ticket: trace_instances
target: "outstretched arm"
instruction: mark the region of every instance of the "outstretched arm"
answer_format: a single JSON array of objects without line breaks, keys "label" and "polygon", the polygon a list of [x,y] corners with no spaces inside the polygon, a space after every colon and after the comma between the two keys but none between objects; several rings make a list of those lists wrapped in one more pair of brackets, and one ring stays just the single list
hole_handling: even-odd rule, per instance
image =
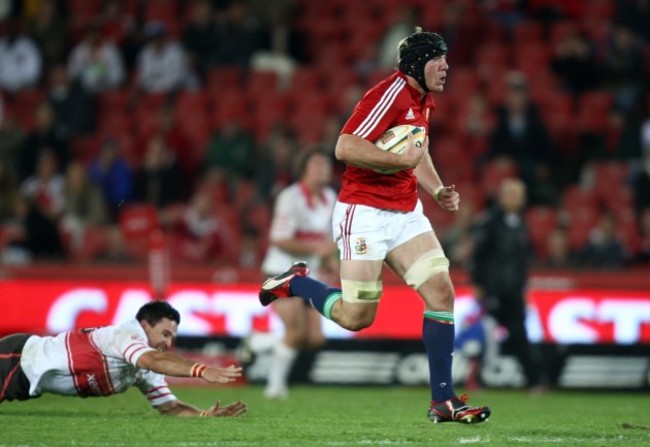
[{"label": "outstretched arm", "polygon": [[218,399],[215,404],[207,410],[203,410],[190,405],[178,400],[173,401],[167,402],[157,407],[157,408],[162,415],[179,416],[223,417],[236,417],[245,414],[247,411],[247,405],[241,401],[236,401],[223,407]]},{"label": "outstretched arm", "polygon": [[231,365],[226,368],[216,367],[195,363],[176,354],[169,352],[149,351],[141,355],[137,362],[137,366],[143,369],[150,370],[163,375],[181,377],[199,377],[209,382],[228,383],[233,381],[242,375],[242,368]]}]

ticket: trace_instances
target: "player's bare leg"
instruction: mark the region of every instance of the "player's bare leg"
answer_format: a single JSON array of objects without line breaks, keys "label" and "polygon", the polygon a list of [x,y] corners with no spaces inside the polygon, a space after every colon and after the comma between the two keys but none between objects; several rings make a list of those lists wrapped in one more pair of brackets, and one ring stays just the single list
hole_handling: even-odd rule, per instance
[{"label": "player's bare leg", "polygon": [[306,307],[302,299],[296,298],[288,298],[275,301],[273,305],[275,312],[282,321],[284,326],[285,332],[282,339],[277,340],[274,347],[265,390],[265,396],[272,399],[282,399],[288,397],[288,378],[298,353],[307,338],[307,328]]},{"label": "player's bare leg", "polygon": [[375,261],[343,260],[341,266],[343,290],[339,288],[331,287],[307,276],[308,268],[303,264],[297,263],[288,271],[269,280],[263,284],[260,293],[260,301],[263,305],[267,305],[271,302],[291,296],[299,296],[325,317],[334,321],[344,328],[355,331],[368,327],[374,320],[381,291],[381,285],[380,281],[383,261]]},{"label": "player's bare leg", "polygon": [[470,407],[465,404],[466,397],[458,398],[453,388],[451,373],[454,344],[454,290],[448,271],[448,264],[438,240],[433,232],[425,232],[397,247],[389,253],[386,262],[396,273],[414,287],[425,302],[425,308],[423,322],[423,341],[427,351],[430,372],[431,404],[428,415],[433,422],[441,422],[452,421],[466,423],[476,423],[486,421],[490,414],[490,409],[486,407]]},{"label": "player's bare leg", "polygon": [[[383,266],[383,261],[342,260],[340,269],[343,287],[342,294],[342,299],[337,301],[331,309],[330,319],[334,321],[342,327],[349,330],[356,331],[369,327],[374,321],[378,307],[379,295],[365,297],[363,288],[365,284],[381,284],[381,278]],[[353,285],[349,290],[345,289],[348,285]]]}]

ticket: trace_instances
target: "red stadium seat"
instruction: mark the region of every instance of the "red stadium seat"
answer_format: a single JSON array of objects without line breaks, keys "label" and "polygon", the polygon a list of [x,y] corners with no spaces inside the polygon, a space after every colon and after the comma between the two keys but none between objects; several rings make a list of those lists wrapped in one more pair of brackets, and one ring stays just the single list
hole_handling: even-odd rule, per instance
[{"label": "red stadium seat", "polygon": [[535,21],[527,20],[515,24],[512,28],[512,33],[513,41],[517,44],[541,43],[543,41],[544,31],[542,24]]},{"label": "red stadium seat", "polygon": [[477,52],[476,61],[475,65],[480,72],[485,67],[507,67],[510,65],[511,55],[510,49],[506,45],[493,42],[489,42],[481,45]]},{"label": "red stadium seat", "polygon": [[305,92],[303,91],[294,91],[294,94],[290,98],[292,112],[294,116],[299,116],[303,120],[307,120],[312,115],[320,115],[327,114],[330,110],[330,99],[329,95],[323,93],[319,90]]},{"label": "red stadium seat", "polygon": [[208,97],[203,90],[195,90],[193,91],[183,91],[179,93],[176,99],[176,112],[179,117],[186,113],[191,113],[197,111],[204,113],[208,113],[209,105]]},{"label": "red stadium seat", "polygon": [[321,71],[330,71],[332,66],[339,66],[344,67],[349,63],[348,58],[348,51],[345,45],[334,42],[323,43],[312,50],[312,57],[314,60],[315,66]]},{"label": "red stadium seat", "polygon": [[560,42],[564,40],[568,35],[574,32],[577,32],[579,27],[575,22],[569,21],[558,21],[560,22],[555,22],[551,25],[550,34],[550,48],[556,48]]},{"label": "red stadium seat", "polygon": [[515,163],[507,160],[495,160],[489,162],[483,167],[482,172],[481,185],[483,190],[488,198],[495,198],[500,185],[503,180],[509,178],[516,177],[519,172]]},{"label": "red stadium seat", "polygon": [[576,185],[573,185],[566,187],[562,196],[562,204],[565,209],[590,208],[596,208],[598,204],[598,198],[593,189],[586,189]]},{"label": "red stadium seat", "polygon": [[40,104],[46,101],[46,96],[44,90],[37,88],[31,88],[18,91],[14,96],[11,102],[8,102],[8,108],[10,108],[15,119],[24,129],[30,130],[34,128],[36,111]]},{"label": "red stadium seat", "polygon": [[221,66],[211,69],[207,76],[206,89],[210,94],[211,96],[219,92],[230,91],[240,89],[244,82],[242,69],[238,66],[234,65],[229,65],[225,66]]},{"label": "red stadium seat", "polygon": [[99,256],[106,252],[108,245],[108,228],[104,226],[89,225],[85,227],[80,246],[76,247],[72,245],[72,234],[61,228],[60,235],[68,258],[74,261],[78,261],[83,262],[96,260]]},{"label": "red stadium seat", "polygon": [[101,4],[101,0],[70,0],[67,4],[67,6],[70,10],[72,16],[76,18],[87,20],[91,19],[97,16],[99,12]]},{"label": "red stadium seat", "polygon": [[572,249],[579,249],[583,247],[587,241],[591,232],[595,228],[599,217],[597,207],[579,206],[578,207],[566,208],[569,221],[568,229],[569,239],[569,244]]},{"label": "red stadium seat", "polygon": [[323,79],[322,72],[311,66],[299,66],[294,72],[291,78],[290,87],[293,90],[302,92],[321,89],[323,85]]},{"label": "red stadium seat", "polygon": [[613,106],[614,100],[612,94],[605,92],[588,92],[582,94],[578,101],[576,113],[576,126],[578,130],[583,132],[598,133],[603,132],[606,126],[608,116]]},{"label": "red stadium seat", "polygon": [[543,256],[545,255],[548,236],[553,229],[558,225],[558,213],[556,209],[549,207],[536,206],[528,209],[525,216],[531,237],[532,242],[538,255]]},{"label": "red stadium seat", "polygon": [[225,122],[232,120],[236,120],[242,123],[247,123],[251,120],[249,102],[248,96],[240,90],[231,90],[227,91],[210,92],[209,100],[211,104],[211,114],[210,119],[212,124],[212,128],[217,129]]},{"label": "red stadium seat", "polygon": [[449,138],[436,138],[435,141],[430,141],[430,150],[434,164],[439,172],[443,173],[446,184],[456,184],[476,181],[474,165],[472,157],[462,139],[458,137],[451,137]]},{"label": "red stadium seat", "polygon": [[457,92],[461,93],[466,97],[471,95],[479,89],[480,85],[478,73],[473,67],[459,67],[450,71],[447,81],[448,85],[446,85],[446,93],[453,93]]},{"label": "red stadium seat", "polygon": [[539,107],[542,118],[548,129],[553,139],[558,143],[560,148],[565,152],[572,147],[575,130],[572,126],[574,101],[572,96],[568,94],[549,90],[546,94],[535,97],[535,101]]},{"label": "red stadium seat", "polygon": [[129,254],[134,258],[140,260],[144,259],[148,256],[151,233],[159,226],[157,211],[155,207],[147,204],[133,204],[124,208],[119,215],[119,228],[126,247]]},{"label": "red stadium seat", "polygon": [[554,74],[547,70],[537,73],[528,79],[528,89],[530,97],[536,102],[544,100],[547,97],[554,94],[560,94],[560,82]]},{"label": "red stadium seat", "polygon": [[626,199],[628,187],[627,183],[630,171],[629,164],[622,162],[602,162],[596,164],[594,168],[595,180],[595,193],[602,201],[616,205],[618,195],[621,201]]},{"label": "red stadium seat", "polygon": [[269,71],[251,71],[248,76],[246,87],[248,94],[254,96],[260,96],[278,90],[279,86],[277,73]]},{"label": "red stadium seat", "polygon": [[248,207],[246,218],[246,223],[258,231],[259,234],[267,234],[271,225],[272,211],[270,205],[266,203],[256,203],[249,208]]},{"label": "red stadium seat", "polygon": [[144,16],[145,22],[152,21],[175,22],[180,19],[180,12],[178,6],[178,2],[175,0],[155,0],[153,1],[149,1],[145,3],[144,12]]},{"label": "red stadium seat", "polygon": [[251,181],[242,181],[237,184],[237,189],[234,195],[234,205],[237,211],[240,212],[252,204],[256,200],[257,194],[257,187],[255,183]]},{"label": "red stadium seat", "polygon": [[189,165],[185,167],[192,173],[197,172],[200,164],[204,158],[208,142],[211,136],[212,130],[210,122],[206,111],[199,108],[192,110],[187,110],[182,113],[178,113],[178,123],[183,132],[190,141],[191,147],[186,149],[190,153],[188,157]]},{"label": "red stadium seat", "polygon": [[614,1],[610,0],[592,0],[584,3],[584,8],[582,12],[582,19],[585,21],[595,21],[593,20],[609,21],[615,16],[617,8]]},{"label": "red stadium seat", "polygon": [[98,104],[100,111],[118,111],[122,112],[127,110],[129,104],[130,92],[126,89],[118,89],[114,90],[110,90],[103,92],[98,95]]},{"label": "red stadium seat", "polygon": [[100,150],[101,144],[100,138],[95,136],[76,136],[69,139],[71,154],[74,159],[84,163],[88,162],[94,158]]},{"label": "red stadium seat", "polygon": [[102,136],[127,135],[131,135],[134,128],[134,118],[126,111],[122,111],[114,110],[112,111],[103,109],[98,115],[97,126],[97,134]]},{"label": "red stadium seat", "polygon": [[293,115],[296,117],[290,121],[289,125],[296,135],[296,137],[301,144],[306,145],[311,145],[318,144],[322,138],[324,129],[324,125],[327,120],[327,115],[320,112],[312,112],[307,119],[299,119],[300,115]]},{"label": "red stadium seat", "polygon": [[472,206],[475,213],[482,211],[486,205],[486,198],[484,193],[481,188],[474,181],[466,183],[460,183],[456,184],[456,190],[460,194],[461,205],[468,203]]},{"label": "red stadium seat", "polygon": [[605,43],[611,34],[612,24],[612,20],[591,20],[582,22],[584,31],[588,39],[592,41],[592,44],[597,45]]},{"label": "red stadium seat", "polygon": [[514,49],[514,65],[516,69],[526,74],[527,78],[530,80],[542,73],[550,72],[550,65],[551,49],[545,44],[539,43],[517,45]]}]

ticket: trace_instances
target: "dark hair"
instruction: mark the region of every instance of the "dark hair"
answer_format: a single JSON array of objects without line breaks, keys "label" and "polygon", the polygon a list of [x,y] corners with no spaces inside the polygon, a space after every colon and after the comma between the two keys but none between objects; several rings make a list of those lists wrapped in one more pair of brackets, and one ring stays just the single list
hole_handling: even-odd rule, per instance
[{"label": "dark hair", "polygon": [[331,154],[325,148],[319,147],[304,150],[298,154],[297,161],[295,165],[295,174],[294,176],[296,180],[300,180],[303,176],[306,170],[307,165],[311,158],[318,155],[322,156],[329,159],[331,158]]},{"label": "dark hair", "polygon": [[180,324],[180,313],[175,309],[166,301],[157,300],[148,303],[142,306],[137,313],[136,316],[137,321],[145,320],[152,326],[158,323],[162,318],[167,318],[179,324]]}]

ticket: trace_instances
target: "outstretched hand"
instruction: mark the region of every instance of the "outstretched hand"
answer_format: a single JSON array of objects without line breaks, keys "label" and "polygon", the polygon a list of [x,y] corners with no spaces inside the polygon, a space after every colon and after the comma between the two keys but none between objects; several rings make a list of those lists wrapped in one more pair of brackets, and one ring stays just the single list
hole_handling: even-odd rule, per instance
[{"label": "outstretched hand", "polygon": [[436,195],[436,200],[441,208],[445,210],[453,213],[458,211],[459,207],[460,199],[460,195],[455,189],[455,185],[450,185],[442,188]]},{"label": "outstretched hand", "polygon": [[220,400],[217,400],[215,404],[211,408],[205,412],[205,416],[210,417],[237,417],[242,415],[246,413],[248,409],[246,404],[242,401],[236,401],[230,404],[223,406],[221,406]]},{"label": "outstretched hand", "polygon": [[242,375],[242,367],[233,365],[231,365],[225,368],[215,367],[210,367],[206,368],[202,375],[202,378],[209,382],[226,383],[232,382]]}]

